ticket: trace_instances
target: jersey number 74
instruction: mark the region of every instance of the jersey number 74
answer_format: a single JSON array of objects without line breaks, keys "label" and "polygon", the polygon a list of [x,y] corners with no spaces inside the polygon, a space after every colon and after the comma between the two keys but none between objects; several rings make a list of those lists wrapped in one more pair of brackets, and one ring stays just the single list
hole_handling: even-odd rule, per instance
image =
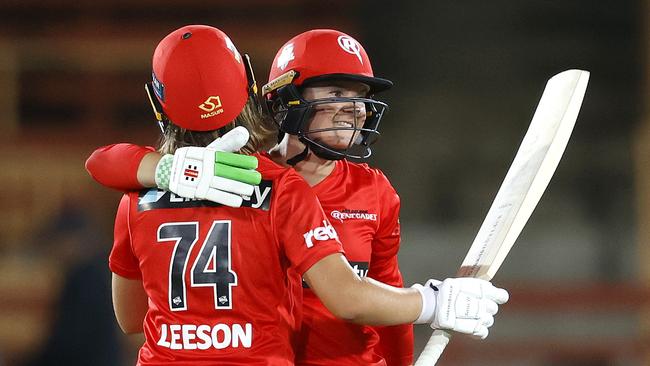
[{"label": "jersey number 74", "polygon": [[[214,287],[214,303],[215,309],[232,309],[232,287],[237,285],[237,275],[231,268],[231,220],[219,221],[212,221],[212,225],[200,249],[199,254],[191,267],[190,278],[190,287]],[[176,222],[159,225],[157,232],[157,239],[159,243],[173,241],[175,242],[169,266],[169,306],[172,311],[180,311],[187,310],[186,284],[185,277],[190,255],[194,246],[199,240],[199,222]]]}]

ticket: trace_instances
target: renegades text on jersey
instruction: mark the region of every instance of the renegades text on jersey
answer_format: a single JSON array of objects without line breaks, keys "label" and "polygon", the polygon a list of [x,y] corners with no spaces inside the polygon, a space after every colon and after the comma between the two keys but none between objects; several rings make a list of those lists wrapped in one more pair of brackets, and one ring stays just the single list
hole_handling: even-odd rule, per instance
[{"label": "renegades text on jersey", "polygon": [[[116,218],[114,246],[109,260],[111,270],[124,278],[141,279],[149,300],[149,308],[144,321],[145,342],[139,353],[138,365],[242,365],[294,365],[294,343],[301,319],[301,293],[300,280],[303,273],[325,256],[343,251],[311,188],[294,171],[279,166],[263,156],[258,156],[260,172],[264,181],[256,195],[243,208],[232,208],[205,202],[185,200],[170,193],[154,190],[126,193],[121,200]],[[308,235],[316,231],[323,235]]]}]

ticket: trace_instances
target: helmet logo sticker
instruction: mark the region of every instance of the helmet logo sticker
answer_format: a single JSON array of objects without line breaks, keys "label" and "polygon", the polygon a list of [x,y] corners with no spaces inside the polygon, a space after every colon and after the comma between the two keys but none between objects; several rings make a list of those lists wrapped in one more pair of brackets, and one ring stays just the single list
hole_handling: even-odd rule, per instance
[{"label": "helmet logo sticker", "polygon": [[164,88],[164,84],[161,83],[156,76],[152,71],[152,83],[154,91],[157,96],[160,100],[164,102],[165,101]]},{"label": "helmet logo sticker", "polygon": [[200,114],[202,119],[203,119],[215,116],[224,112],[219,96],[209,96],[201,105],[197,106],[204,111],[209,113]]},{"label": "helmet logo sticker", "polygon": [[289,43],[283,48],[277,60],[277,65],[276,65],[279,69],[284,70],[290,61],[295,59],[295,57],[293,51],[294,47],[293,43]]},{"label": "helmet logo sticker", "polygon": [[354,39],[348,36],[338,36],[338,42],[339,46],[345,51],[351,54],[356,55],[360,62],[363,64],[361,53],[361,48],[358,42]]},{"label": "helmet logo sticker", "polygon": [[235,58],[238,63],[241,63],[241,57],[234,44],[230,39],[229,37],[225,36],[226,47],[232,51]]}]

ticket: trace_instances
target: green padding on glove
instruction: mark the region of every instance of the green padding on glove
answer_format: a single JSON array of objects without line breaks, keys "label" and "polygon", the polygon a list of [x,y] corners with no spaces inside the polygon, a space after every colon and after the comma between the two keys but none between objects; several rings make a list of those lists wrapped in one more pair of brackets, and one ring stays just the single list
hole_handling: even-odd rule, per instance
[{"label": "green padding on glove", "polygon": [[238,168],[232,166],[219,163],[215,163],[214,175],[217,176],[237,181],[253,185],[258,185],[261,181],[261,174],[255,170]]},{"label": "green padding on glove", "polygon": [[[215,163],[219,163],[236,167],[244,169],[256,169],[258,166],[258,161],[256,157],[252,156],[233,153],[227,152],[217,151],[215,157]],[[217,172],[216,168],[214,172]]]}]

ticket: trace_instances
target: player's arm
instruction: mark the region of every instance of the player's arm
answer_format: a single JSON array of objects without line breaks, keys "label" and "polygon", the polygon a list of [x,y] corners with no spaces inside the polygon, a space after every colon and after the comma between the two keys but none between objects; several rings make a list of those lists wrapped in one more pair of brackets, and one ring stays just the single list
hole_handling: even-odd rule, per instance
[{"label": "player's arm", "polygon": [[342,255],[343,251],[336,232],[327,219],[318,199],[304,180],[294,170],[287,170],[279,180],[273,182],[277,190],[271,202],[271,218],[274,225],[274,233],[290,262],[328,309],[337,317],[359,323],[370,324],[394,324],[411,323],[417,319],[422,307],[421,296],[417,290],[393,288],[368,278],[360,278]]},{"label": "player's arm", "polygon": [[498,305],[507,302],[508,294],[505,290],[497,288],[487,281],[475,278],[449,278],[444,281],[430,280],[423,286],[417,285],[412,288],[397,288],[379,282],[367,277],[361,279],[352,269],[342,254],[331,254],[314,264],[303,276],[305,280],[330,312],[342,319],[356,323],[372,325],[392,325],[413,323],[420,324],[429,324],[434,328],[454,331],[472,335],[479,338],[487,337],[489,327],[493,325],[495,315],[498,310]]},{"label": "player's arm", "polygon": [[138,165],[137,173],[136,174],[138,183],[143,187],[157,187],[156,183],[155,178],[156,169],[162,157],[158,152],[149,152],[143,156],[141,160]]},{"label": "player's arm", "polygon": [[413,323],[420,315],[422,308],[422,301],[419,293],[416,289],[408,288],[408,289],[392,287],[379,282],[367,277],[362,278],[358,276],[350,266],[342,254],[332,254],[315,263],[304,275],[304,279],[310,287],[318,296],[325,306],[336,316],[342,319],[362,324],[391,325]]},{"label": "player's arm", "polygon": [[[123,191],[128,191],[141,189],[144,187],[152,187],[156,185],[153,183],[153,172],[150,179],[146,179],[146,172],[151,171],[153,164],[153,171],[161,155],[154,152],[153,148],[140,146],[126,143],[119,143],[98,148],[89,157],[86,161],[85,167],[91,177],[101,184],[107,187]],[[140,173],[142,168],[142,178]]]},{"label": "player's arm", "polygon": [[474,278],[448,279],[441,281],[430,280],[424,285],[406,289],[389,286],[369,278],[360,278],[343,256],[337,233],[328,221],[316,197],[304,180],[293,171],[287,170],[279,181],[273,181],[277,190],[271,205],[271,220],[274,224],[274,235],[294,267],[329,310],[337,317],[357,323],[373,325],[390,325],[414,323],[426,323],[441,329],[447,329],[475,335],[483,338],[487,336],[487,327],[491,326],[499,304],[507,300],[507,291],[496,288],[486,281]]},{"label": "player's arm", "polygon": [[143,332],[143,320],[148,307],[147,296],[143,287],[139,262],[132,249],[130,232],[129,211],[131,207],[131,199],[127,193],[121,200],[116,214],[114,230],[114,240],[109,259],[109,266],[113,274],[112,279],[112,296],[115,316],[122,330],[127,334]]},{"label": "player's arm", "polygon": [[148,307],[148,299],[143,287],[142,281],[138,279],[129,279],[113,273],[112,278],[112,293],[114,312],[119,325],[123,332],[127,334],[138,333],[143,332],[143,323]]},{"label": "player's arm", "polygon": [[95,151],[86,162],[86,168],[92,177],[103,185],[124,191],[137,190],[146,187],[154,187],[172,192],[184,198],[207,200],[234,207],[240,207],[244,197],[252,195],[254,188],[261,180],[261,175],[257,170],[257,157],[233,153],[239,150],[247,143],[249,135],[247,130],[241,126],[232,130],[206,147],[181,147],[172,154],[161,156],[150,149],[130,144],[119,144],[103,147]]}]

